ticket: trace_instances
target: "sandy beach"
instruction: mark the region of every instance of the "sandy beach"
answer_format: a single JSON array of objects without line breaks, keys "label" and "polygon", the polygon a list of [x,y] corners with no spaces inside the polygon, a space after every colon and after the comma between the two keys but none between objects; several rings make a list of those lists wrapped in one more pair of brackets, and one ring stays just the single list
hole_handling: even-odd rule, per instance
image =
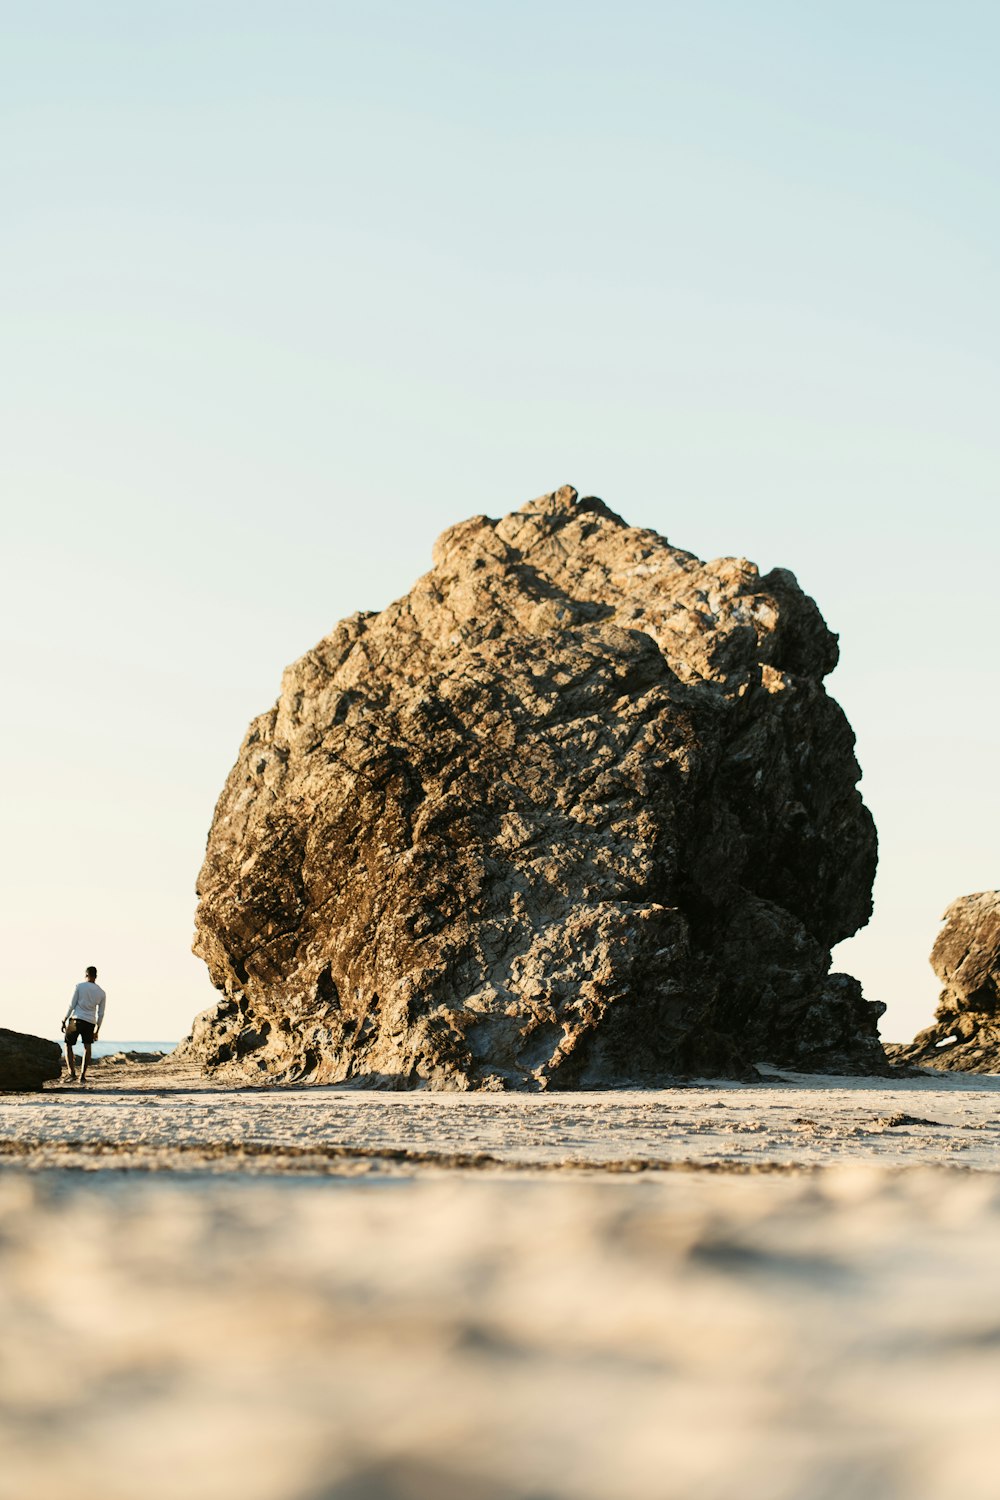
[{"label": "sandy beach", "polygon": [[708,1082],[662,1091],[567,1095],[362,1093],[331,1089],[224,1089],[182,1067],[102,1063],[87,1086],[0,1097],[0,1497],[238,1497],[242,1500],[713,1500],[927,1500],[995,1495],[991,1431],[1000,1374],[996,1266],[1000,1253],[1000,1079],[927,1074],[901,1079],[822,1079],[773,1074],[755,1086]]},{"label": "sandy beach", "polygon": [[249,1172],[419,1172],[461,1169],[498,1172],[718,1170],[727,1171],[801,1170],[841,1164],[881,1166],[956,1166],[991,1171],[1000,1163],[1000,1078],[942,1073],[893,1078],[840,1078],[766,1070],[754,1085],[708,1080],[664,1090],[532,1094],[346,1090],[338,1087],[226,1087],[181,1062],[140,1065],[110,1061],[96,1063],[86,1087],[63,1082],[38,1093],[0,1097],[0,1159],[28,1166],[130,1167]]}]

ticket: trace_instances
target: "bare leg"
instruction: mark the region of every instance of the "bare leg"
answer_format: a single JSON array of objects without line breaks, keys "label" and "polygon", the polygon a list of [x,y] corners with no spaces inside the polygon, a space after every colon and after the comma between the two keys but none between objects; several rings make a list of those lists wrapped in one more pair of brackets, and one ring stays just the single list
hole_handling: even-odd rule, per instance
[{"label": "bare leg", "polygon": [[84,1057],[80,1075],[80,1080],[82,1084],[86,1079],[87,1071],[91,1061],[91,1044],[88,1042],[84,1042]]},{"label": "bare leg", "polygon": [[68,1040],[66,1041],[65,1048],[67,1064],[71,1078],[75,1081],[76,1077],[75,1059],[72,1047]]}]

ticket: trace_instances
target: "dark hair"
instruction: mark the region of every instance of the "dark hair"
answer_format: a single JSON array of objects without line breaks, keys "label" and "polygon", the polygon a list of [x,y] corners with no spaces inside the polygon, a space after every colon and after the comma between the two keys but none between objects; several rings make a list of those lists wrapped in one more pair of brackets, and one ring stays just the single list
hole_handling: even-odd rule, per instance
[{"label": "dark hair", "polygon": [[85,972],[89,975],[92,974],[96,977],[97,973],[97,970],[95,966],[92,965],[87,967]]}]

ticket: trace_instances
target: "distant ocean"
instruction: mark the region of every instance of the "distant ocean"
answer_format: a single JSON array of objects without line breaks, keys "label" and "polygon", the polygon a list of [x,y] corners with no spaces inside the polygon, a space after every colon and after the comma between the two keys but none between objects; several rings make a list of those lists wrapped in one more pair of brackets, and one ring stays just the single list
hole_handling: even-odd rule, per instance
[{"label": "distant ocean", "polygon": [[[106,1040],[100,1039],[92,1046],[92,1057],[96,1059],[125,1051],[158,1052],[170,1053],[178,1044],[177,1040],[164,1041],[136,1040]],[[78,1042],[75,1051],[82,1057],[82,1045]],[[61,1038],[55,1038],[62,1045]]]}]

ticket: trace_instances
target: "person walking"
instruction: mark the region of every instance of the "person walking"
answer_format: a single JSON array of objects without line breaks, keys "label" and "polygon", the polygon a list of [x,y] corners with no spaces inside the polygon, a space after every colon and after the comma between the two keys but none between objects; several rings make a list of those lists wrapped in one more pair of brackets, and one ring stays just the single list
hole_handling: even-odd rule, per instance
[{"label": "person walking", "polygon": [[62,1024],[65,1040],[66,1057],[71,1079],[76,1080],[75,1058],[73,1047],[78,1038],[83,1042],[84,1056],[80,1074],[80,1083],[85,1082],[88,1068],[91,1062],[92,1043],[97,1039],[105,1011],[106,993],[97,983],[97,969],[90,965],[85,972],[85,980],[76,985],[66,1016]]}]

